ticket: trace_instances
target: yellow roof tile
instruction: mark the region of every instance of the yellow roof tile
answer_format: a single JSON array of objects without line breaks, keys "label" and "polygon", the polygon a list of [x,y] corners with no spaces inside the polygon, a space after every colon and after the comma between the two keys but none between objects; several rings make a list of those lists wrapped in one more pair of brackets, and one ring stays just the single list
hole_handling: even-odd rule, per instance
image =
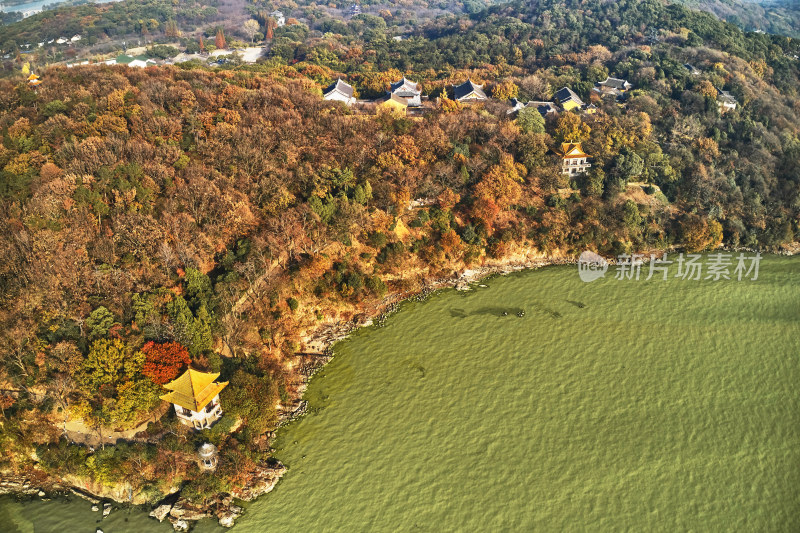
[{"label": "yellow roof tile", "polygon": [[584,153],[581,146],[581,143],[561,143],[561,149],[559,155],[565,158],[580,157],[587,157],[587,154]]},{"label": "yellow roof tile", "polygon": [[219,373],[205,373],[190,368],[176,379],[164,385],[170,392],[160,397],[164,400],[196,412],[201,410],[222,390],[227,386],[228,382],[216,383],[215,380],[219,377]]}]

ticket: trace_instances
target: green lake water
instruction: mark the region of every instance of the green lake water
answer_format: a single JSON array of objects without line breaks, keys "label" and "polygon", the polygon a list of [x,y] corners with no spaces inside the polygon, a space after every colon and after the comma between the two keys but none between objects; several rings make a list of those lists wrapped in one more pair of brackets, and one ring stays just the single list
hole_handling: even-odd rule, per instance
[{"label": "green lake water", "polygon": [[[313,379],[307,393],[310,414],[279,431],[276,454],[290,469],[273,492],[250,504],[233,532],[555,531],[797,531],[800,512],[800,258],[763,258],[758,281],[614,280],[611,270],[605,279],[583,284],[575,267],[551,267],[490,279],[468,292],[444,291],[422,302],[408,302],[380,328],[364,328],[335,346],[335,359]],[[93,531],[98,517],[85,501],[18,502],[7,498],[0,506],[0,523],[12,523],[20,531]],[[99,525],[106,533],[172,530],[146,518],[141,510],[117,511]],[[202,532],[218,529],[209,521],[196,529]]]}]

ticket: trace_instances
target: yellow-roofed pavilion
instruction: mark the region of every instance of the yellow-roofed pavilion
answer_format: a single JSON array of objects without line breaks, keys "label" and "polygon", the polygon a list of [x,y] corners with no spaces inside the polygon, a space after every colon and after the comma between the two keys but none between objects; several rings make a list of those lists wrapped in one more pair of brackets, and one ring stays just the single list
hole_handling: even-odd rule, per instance
[{"label": "yellow-roofed pavilion", "polygon": [[219,373],[211,373],[201,372],[190,368],[176,379],[164,385],[169,392],[160,398],[173,404],[177,415],[181,422],[197,429],[206,429],[222,416],[222,410],[219,400],[219,393],[227,386],[228,382],[216,383]]},{"label": "yellow-roofed pavilion", "polygon": [[562,143],[560,149],[553,149],[562,159],[562,174],[583,174],[591,167],[590,158],[582,149],[581,143]]}]

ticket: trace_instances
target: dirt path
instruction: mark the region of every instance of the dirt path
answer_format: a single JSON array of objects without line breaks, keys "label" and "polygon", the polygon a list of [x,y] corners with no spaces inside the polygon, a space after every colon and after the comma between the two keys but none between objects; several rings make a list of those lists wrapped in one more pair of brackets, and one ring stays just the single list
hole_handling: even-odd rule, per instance
[{"label": "dirt path", "polygon": [[251,299],[257,293],[271,276],[278,271],[279,261],[275,259],[268,267],[263,274],[262,274],[252,282],[250,286],[234,304],[232,307],[231,311],[237,313],[246,311],[247,307],[245,306],[251,304]]},{"label": "dirt path", "polygon": [[157,420],[164,414],[165,410],[162,406],[154,411],[152,415],[138,426],[131,429],[120,431],[114,431],[109,428],[103,428],[102,434],[103,436],[102,441],[98,429],[89,426],[79,419],[74,419],[66,421],[62,426],[65,434],[69,440],[76,444],[80,444],[93,447],[97,447],[106,444],[110,445],[115,444],[120,440],[129,441],[138,441],[142,442],[146,440],[142,438],[135,438],[135,435],[145,430],[150,422]]}]

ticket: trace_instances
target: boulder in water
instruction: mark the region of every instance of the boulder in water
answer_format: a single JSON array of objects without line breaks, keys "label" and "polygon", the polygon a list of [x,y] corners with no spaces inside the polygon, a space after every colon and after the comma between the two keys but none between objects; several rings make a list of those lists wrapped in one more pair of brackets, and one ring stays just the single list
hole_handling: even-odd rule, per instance
[{"label": "boulder in water", "polygon": [[172,506],[168,504],[164,504],[159,506],[150,513],[150,516],[162,522],[170,512],[172,508]]},{"label": "boulder in water", "polygon": [[181,498],[172,508],[169,512],[170,517],[173,519],[187,521],[196,521],[210,516],[208,510],[202,507],[196,507],[192,505],[187,501]]},{"label": "boulder in water", "polygon": [[182,519],[176,519],[178,520],[171,521],[174,529],[176,531],[182,532],[183,531],[188,531],[189,527],[189,523]]},{"label": "boulder in water", "polygon": [[233,526],[236,519],[240,516],[243,511],[241,507],[228,503],[227,506],[217,511],[218,522],[223,527],[229,528]]}]

